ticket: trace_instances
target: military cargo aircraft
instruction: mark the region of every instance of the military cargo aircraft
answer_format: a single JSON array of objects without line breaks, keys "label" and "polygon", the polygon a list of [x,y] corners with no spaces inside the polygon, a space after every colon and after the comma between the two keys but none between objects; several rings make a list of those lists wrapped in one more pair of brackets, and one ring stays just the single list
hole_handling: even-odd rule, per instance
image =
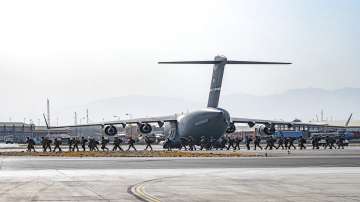
[{"label": "military cargo aircraft", "polygon": [[[282,125],[289,127],[305,125],[310,126],[315,124],[268,120],[247,118],[231,117],[228,111],[218,106],[225,65],[230,64],[257,65],[286,65],[292,63],[282,62],[270,62],[248,61],[239,61],[229,60],[224,56],[215,56],[214,60],[200,61],[187,61],[165,62],[159,62],[159,64],[213,64],[213,71],[207,107],[203,109],[198,110],[182,115],[175,115],[156,117],[130,119],[97,123],[78,125],[60,126],[54,127],[47,125],[48,129],[55,128],[68,128],[75,127],[98,126],[103,128],[105,133],[110,136],[113,136],[117,134],[117,126],[125,127],[129,124],[137,124],[140,132],[146,134],[151,133],[152,129],[152,124],[158,124],[159,127],[165,127],[165,134],[174,145],[178,145],[182,138],[192,137],[194,141],[194,144],[197,144],[202,136],[218,139],[226,133],[232,133],[236,131],[235,123],[245,123],[252,127],[258,124],[260,133],[271,135],[275,130],[275,125]],[[44,114],[44,118],[46,122],[46,118]]]}]

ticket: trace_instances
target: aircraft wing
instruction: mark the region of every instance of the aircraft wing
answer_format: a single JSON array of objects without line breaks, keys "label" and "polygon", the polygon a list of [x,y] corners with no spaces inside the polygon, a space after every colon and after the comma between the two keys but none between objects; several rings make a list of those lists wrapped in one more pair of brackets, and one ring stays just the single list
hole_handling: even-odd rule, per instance
[{"label": "aircraft wing", "polygon": [[237,123],[246,123],[250,126],[254,126],[255,124],[276,125],[287,125],[291,127],[294,126],[304,126],[315,127],[320,126],[325,127],[330,125],[326,124],[309,123],[299,122],[291,122],[287,121],[271,120],[258,119],[246,118],[242,118],[232,117],[231,120],[232,122]]},{"label": "aircraft wing", "polygon": [[86,124],[69,125],[59,126],[49,126],[46,119],[45,115],[44,114],[44,118],[48,129],[65,128],[87,127],[96,126],[104,127],[106,125],[121,125],[124,127],[129,124],[151,123],[158,123],[159,126],[161,126],[165,123],[163,122],[176,122],[177,118],[176,120],[177,116],[176,115],[164,116],[154,117],[138,118],[132,119],[128,119],[113,121],[109,121],[101,122]]}]

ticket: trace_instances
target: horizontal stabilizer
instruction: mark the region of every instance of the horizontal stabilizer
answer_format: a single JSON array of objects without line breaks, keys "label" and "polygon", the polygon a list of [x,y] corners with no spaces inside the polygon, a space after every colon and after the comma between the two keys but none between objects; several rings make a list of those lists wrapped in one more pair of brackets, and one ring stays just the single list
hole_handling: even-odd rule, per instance
[{"label": "horizontal stabilizer", "polygon": [[270,65],[277,65],[290,64],[292,63],[284,62],[272,62],[250,61],[241,61],[229,60],[224,56],[219,56],[219,55],[214,57],[214,60],[192,61],[175,61],[157,62],[160,64],[213,64],[213,71],[210,88],[208,103],[207,107],[213,108],[217,108],[218,106],[219,101],[223,75],[226,64],[245,64]]},{"label": "horizontal stabilizer", "polygon": [[220,61],[216,61],[210,60],[212,61],[180,61],[164,62],[158,62],[158,64],[216,64],[222,62]]},{"label": "horizontal stabilizer", "polygon": [[219,61],[212,60],[208,61],[179,61],[161,62],[157,62],[160,64],[218,64],[224,62],[226,63],[224,64],[290,64],[292,63],[282,62],[269,62],[251,61],[235,61],[231,60],[227,61]]},{"label": "horizontal stabilizer", "polygon": [[251,61],[234,61],[230,60],[225,63],[227,64],[290,64],[292,63],[282,62],[267,62]]}]

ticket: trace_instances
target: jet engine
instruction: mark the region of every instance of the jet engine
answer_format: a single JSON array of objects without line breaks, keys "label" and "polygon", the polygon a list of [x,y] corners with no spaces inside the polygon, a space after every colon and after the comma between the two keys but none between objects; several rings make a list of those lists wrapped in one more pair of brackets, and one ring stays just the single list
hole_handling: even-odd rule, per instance
[{"label": "jet engine", "polygon": [[152,130],[152,126],[150,124],[146,123],[140,123],[139,125],[139,129],[141,133],[147,134],[151,132]]},{"label": "jet engine", "polygon": [[109,126],[106,126],[104,130],[106,135],[111,136],[113,136],[117,134],[117,130],[115,126],[111,125],[107,125]]},{"label": "jet engine", "polygon": [[234,133],[236,130],[235,124],[234,123],[230,123],[227,129],[226,128],[226,133]]},{"label": "jet engine", "polygon": [[267,126],[265,125],[261,125],[258,129],[260,135],[271,135],[275,132],[275,128],[274,125],[271,124]]},{"label": "jet engine", "polygon": [[251,128],[255,126],[256,124],[257,123],[253,121],[249,121],[251,122],[248,122],[248,126]]}]

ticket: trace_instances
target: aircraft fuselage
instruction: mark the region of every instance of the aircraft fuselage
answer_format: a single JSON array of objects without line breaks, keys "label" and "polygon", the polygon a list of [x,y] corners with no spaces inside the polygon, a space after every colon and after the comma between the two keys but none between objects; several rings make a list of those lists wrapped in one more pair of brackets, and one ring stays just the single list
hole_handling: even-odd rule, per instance
[{"label": "aircraft fuselage", "polygon": [[174,143],[179,143],[181,137],[187,137],[191,136],[193,139],[195,144],[199,143],[201,137],[204,136],[208,138],[212,137],[217,139],[223,135],[228,127],[230,123],[230,117],[229,113],[225,110],[220,108],[204,108],[206,109],[197,110],[187,114],[179,116],[177,120],[177,128],[175,136],[172,140],[176,142]]}]

